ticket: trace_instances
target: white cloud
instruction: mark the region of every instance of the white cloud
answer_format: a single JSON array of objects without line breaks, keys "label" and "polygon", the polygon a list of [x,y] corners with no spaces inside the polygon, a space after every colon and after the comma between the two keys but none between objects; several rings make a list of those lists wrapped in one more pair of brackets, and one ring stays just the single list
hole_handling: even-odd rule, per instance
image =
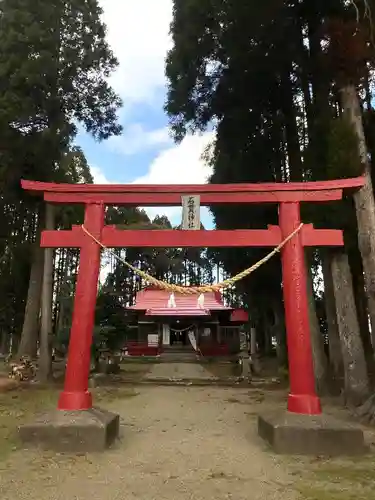
[{"label": "white cloud", "polygon": [[150,148],[164,146],[172,142],[172,140],[167,127],[154,130],[145,130],[142,124],[136,123],[126,127],[126,128],[121,136],[113,137],[107,140],[107,145],[110,150],[120,153],[126,156],[136,154]]},{"label": "white cloud", "polygon": [[[135,179],[132,184],[205,184],[211,174],[211,169],[202,158],[205,149],[212,141],[214,137],[214,132],[208,132],[201,135],[187,135],[181,143],[162,150],[151,164],[148,173]],[[168,216],[175,225],[180,222],[181,207],[147,207],[147,212],[151,218],[163,214]],[[96,166],[92,166],[91,171],[94,178],[94,182],[98,184],[108,184],[113,182],[108,180],[102,170]],[[206,217],[209,212],[202,210]]]},{"label": "white cloud", "polygon": [[201,184],[206,182],[211,173],[211,168],[201,159],[205,149],[214,138],[214,132],[208,132],[200,135],[189,135],[185,137],[181,143],[173,146],[160,152],[156,159],[151,163],[149,171],[147,174],[134,180],[133,184]]},{"label": "white cloud", "polygon": [[106,177],[102,170],[97,166],[92,166],[91,164],[90,169],[91,174],[93,177],[94,183],[97,184],[111,184],[111,183]]},{"label": "white cloud", "polygon": [[151,103],[158,89],[165,86],[164,66],[165,56],[171,44],[169,29],[172,18],[172,0],[99,0],[104,11],[103,19],[108,29],[107,39],[120,63],[120,67],[112,78],[112,84],[122,97],[126,106],[130,103],[144,102]]},{"label": "white cloud", "polygon": [[[207,182],[209,177],[212,173],[211,169],[201,157],[205,149],[212,141],[214,137],[214,132],[208,132],[201,135],[189,135],[179,144],[162,151],[151,164],[147,174],[134,180],[133,184],[203,184]],[[175,223],[180,221],[181,207],[151,207],[146,209],[150,217],[163,214],[166,215]]]}]

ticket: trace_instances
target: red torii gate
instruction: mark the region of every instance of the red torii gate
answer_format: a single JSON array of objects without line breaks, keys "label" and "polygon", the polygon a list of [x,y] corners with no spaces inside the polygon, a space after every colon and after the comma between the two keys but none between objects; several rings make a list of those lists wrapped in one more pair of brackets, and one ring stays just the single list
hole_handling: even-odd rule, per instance
[{"label": "red torii gate", "polygon": [[[35,194],[43,194],[45,201],[53,204],[85,204],[84,227],[106,247],[276,247],[300,225],[300,202],[324,202],[341,199],[344,189],[359,188],[364,185],[364,177],[358,178],[332,181],[278,184],[180,185],[113,185],[57,184],[22,180],[22,188]],[[317,416],[321,411],[320,399],[316,396],[309,325],[304,246],[343,246],[343,235],[341,230],[314,229],[312,225],[306,224],[281,250],[286,329],[289,360],[290,392],[288,399],[288,412]],[[90,365],[90,355],[100,263],[101,247],[83,231],[81,226],[73,226],[71,230],[44,230],[41,236],[41,246],[49,248],[80,247],[80,258],[64,389],[59,398],[58,410],[86,410],[92,408],[92,397],[88,389]],[[221,230],[207,231],[149,230],[121,230],[104,224],[105,205],[130,206],[172,206],[181,205],[181,195],[200,195],[201,205],[208,206],[218,204],[275,203],[279,204],[279,226],[269,226],[264,230]]]}]

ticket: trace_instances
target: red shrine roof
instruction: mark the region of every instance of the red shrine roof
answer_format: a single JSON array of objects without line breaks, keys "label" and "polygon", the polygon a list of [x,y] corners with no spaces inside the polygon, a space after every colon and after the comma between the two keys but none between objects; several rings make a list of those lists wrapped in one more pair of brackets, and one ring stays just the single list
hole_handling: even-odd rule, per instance
[{"label": "red shrine roof", "polygon": [[224,305],[220,292],[207,292],[203,294],[204,301],[200,295],[190,295],[178,293],[173,293],[165,290],[147,288],[137,293],[135,305],[128,308],[129,310],[138,311],[145,311],[146,316],[210,316],[212,311],[233,311],[233,309]]}]

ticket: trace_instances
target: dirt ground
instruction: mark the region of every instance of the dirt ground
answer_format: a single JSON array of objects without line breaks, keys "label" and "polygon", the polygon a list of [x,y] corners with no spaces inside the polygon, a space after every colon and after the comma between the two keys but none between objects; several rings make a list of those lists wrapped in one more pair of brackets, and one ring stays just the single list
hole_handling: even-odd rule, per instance
[{"label": "dirt ground", "polygon": [[[372,454],[357,460],[325,460],[321,458],[297,458],[274,456],[257,435],[257,415],[266,410],[286,406],[286,391],[261,388],[172,386],[168,387],[143,385],[137,389],[117,384],[111,388],[99,387],[93,389],[96,404],[121,415],[121,439],[106,453],[75,456],[35,450],[21,450],[16,434],[17,426],[32,419],[37,412],[56,406],[58,388],[28,388],[0,394],[0,500],[22,499],[35,500],[130,500],[134,499],[151,500],[226,499],[279,500],[375,500],[375,458]],[[126,371],[127,376],[135,376],[135,380],[149,376],[160,379],[213,378],[211,371],[199,365],[170,363],[158,365],[131,365]],[[325,406],[325,411],[343,419],[348,419],[348,413],[331,405]],[[375,443],[375,433],[366,429],[366,437],[369,443]]]},{"label": "dirt ground", "polygon": [[[285,394],[281,392],[268,393],[253,389],[171,386],[173,387],[144,386],[138,389],[95,390],[98,404],[121,414],[121,440],[111,449],[104,453],[84,456],[59,455],[38,450],[14,451],[8,446],[7,453],[0,454],[0,499],[5,500],[27,499],[32,500],[133,500],[189,500],[229,499],[276,500],[330,500],[375,499],[371,487],[375,478],[374,470],[375,461],[371,455],[356,461],[347,460],[297,459],[273,456],[256,434],[256,417],[259,411],[285,403]],[[30,391],[23,394],[1,394],[0,435],[1,441],[16,444],[10,434],[4,434],[4,427],[31,417],[30,411],[25,417],[23,409],[27,404],[34,412],[54,404],[57,394],[53,391]]]}]

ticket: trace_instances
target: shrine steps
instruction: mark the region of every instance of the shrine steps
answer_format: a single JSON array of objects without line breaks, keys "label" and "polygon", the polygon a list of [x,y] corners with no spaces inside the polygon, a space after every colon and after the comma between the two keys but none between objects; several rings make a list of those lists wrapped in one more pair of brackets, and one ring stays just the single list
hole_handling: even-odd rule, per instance
[{"label": "shrine steps", "polygon": [[161,354],[159,359],[161,363],[193,363],[197,362],[197,356],[194,350],[191,345],[185,345],[177,344],[169,346],[163,346]]}]

